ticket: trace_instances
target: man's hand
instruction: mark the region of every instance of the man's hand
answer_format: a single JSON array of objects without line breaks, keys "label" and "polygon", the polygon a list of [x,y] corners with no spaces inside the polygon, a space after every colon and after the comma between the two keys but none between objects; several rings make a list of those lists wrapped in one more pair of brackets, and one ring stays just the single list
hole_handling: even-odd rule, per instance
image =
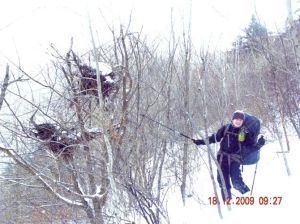
[{"label": "man's hand", "polygon": [[205,145],[205,144],[204,140],[200,139],[193,139],[191,140],[195,143],[193,144],[200,145]]},{"label": "man's hand", "polygon": [[258,139],[257,144],[258,145],[261,147],[264,145],[266,140],[265,141],[264,136],[262,136]]}]

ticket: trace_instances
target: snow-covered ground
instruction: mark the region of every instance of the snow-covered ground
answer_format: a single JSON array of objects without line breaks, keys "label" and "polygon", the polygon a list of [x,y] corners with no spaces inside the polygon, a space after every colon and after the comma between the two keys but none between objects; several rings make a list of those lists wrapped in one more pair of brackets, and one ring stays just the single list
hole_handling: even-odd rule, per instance
[{"label": "snow-covered ground", "polygon": [[[171,224],[181,224],[218,223],[226,224],[241,223],[245,224],[252,223],[280,223],[284,222],[291,223],[299,223],[299,215],[297,212],[299,207],[300,197],[300,149],[299,151],[300,142],[297,137],[290,137],[291,152],[286,154],[291,173],[288,177],[282,154],[280,153],[280,146],[278,142],[269,143],[262,148],[261,154],[261,158],[258,164],[255,182],[252,195],[254,199],[254,205],[232,205],[230,210],[224,205],[221,206],[223,219],[220,218],[216,205],[210,205],[208,198],[213,196],[213,190],[211,181],[207,170],[202,169],[197,179],[197,183],[193,183],[193,187],[194,195],[198,195],[202,202],[193,197],[187,198],[186,205],[183,207],[179,189],[169,193],[168,206],[168,212]],[[244,166],[242,174],[247,185],[251,188],[256,165]],[[266,205],[259,205],[260,197],[265,197],[269,200]],[[250,193],[241,196],[237,191],[233,190],[233,194],[237,197],[251,197]],[[270,205],[277,200],[277,205]],[[237,204],[237,198],[232,200]],[[279,205],[280,196],[282,199]]]}]

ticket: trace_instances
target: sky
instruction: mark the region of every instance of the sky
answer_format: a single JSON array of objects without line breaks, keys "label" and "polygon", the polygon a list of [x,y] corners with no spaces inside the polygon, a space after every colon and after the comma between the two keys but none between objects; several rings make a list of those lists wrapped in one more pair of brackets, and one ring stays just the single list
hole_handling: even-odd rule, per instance
[{"label": "sky", "polygon": [[[54,44],[61,52],[66,52],[70,46],[70,40],[74,37],[74,49],[80,52],[85,52],[91,49],[91,45],[89,29],[89,16],[92,22],[91,22],[97,42],[104,43],[110,41],[112,37],[107,27],[113,27],[118,31],[120,24],[126,26],[130,23],[131,30],[137,32],[141,31],[150,38],[154,40],[162,40],[167,37],[170,30],[171,12],[172,8],[176,34],[180,35],[183,26],[187,27],[187,22],[191,17],[193,43],[199,47],[213,46],[214,49],[224,49],[230,47],[236,36],[241,33],[250,20],[252,14],[256,14],[262,23],[266,24],[269,28],[274,30],[283,26],[287,14],[286,5],[286,0],[266,0],[262,1],[248,0],[166,0],[63,0],[13,0],[7,1],[2,0],[0,11],[0,69],[4,70],[7,62],[19,63],[30,72],[38,70],[48,59],[50,44]],[[293,0],[292,9],[297,10],[296,0]]]}]

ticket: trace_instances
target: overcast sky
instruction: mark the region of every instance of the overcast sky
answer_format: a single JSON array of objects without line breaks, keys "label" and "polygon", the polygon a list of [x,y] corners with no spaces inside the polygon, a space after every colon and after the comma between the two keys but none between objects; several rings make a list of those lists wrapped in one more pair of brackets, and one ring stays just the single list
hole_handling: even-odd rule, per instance
[{"label": "overcast sky", "polygon": [[[120,24],[128,25],[130,13],[132,15],[131,31],[140,31],[143,26],[143,33],[154,39],[165,37],[170,29],[170,12],[173,7],[173,16],[177,31],[182,32],[182,22],[188,18],[190,5],[192,5],[192,31],[193,41],[198,45],[208,46],[208,44],[222,48],[230,46],[230,44],[249,22],[252,14],[256,11],[260,20],[273,30],[283,26],[287,13],[286,0],[266,0],[260,1],[248,0],[168,0],[65,0],[14,0],[6,1],[0,0],[2,3],[0,9],[0,70],[6,64],[8,59],[17,62],[19,57],[23,65],[33,63],[37,65],[43,62],[44,55],[48,50],[50,42],[54,44],[62,51],[68,49],[71,37],[74,37],[75,47],[80,51],[87,51],[90,47],[90,37],[88,27],[88,13],[91,17],[93,26],[98,35],[98,39],[102,42],[108,41],[110,37],[106,24],[113,25],[118,28]],[[293,10],[297,8],[297,4],[293,4]]]}]

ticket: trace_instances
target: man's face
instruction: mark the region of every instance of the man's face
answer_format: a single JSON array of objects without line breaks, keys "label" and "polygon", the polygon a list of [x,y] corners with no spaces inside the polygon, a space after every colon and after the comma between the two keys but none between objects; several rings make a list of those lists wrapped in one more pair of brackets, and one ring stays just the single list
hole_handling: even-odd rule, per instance
[{"label": "man's face", "polygon": [[244,121],[242,119],[236,118],[238,119],[233,119],[232,122],[234,127],[238,128],[242,126]]}]

